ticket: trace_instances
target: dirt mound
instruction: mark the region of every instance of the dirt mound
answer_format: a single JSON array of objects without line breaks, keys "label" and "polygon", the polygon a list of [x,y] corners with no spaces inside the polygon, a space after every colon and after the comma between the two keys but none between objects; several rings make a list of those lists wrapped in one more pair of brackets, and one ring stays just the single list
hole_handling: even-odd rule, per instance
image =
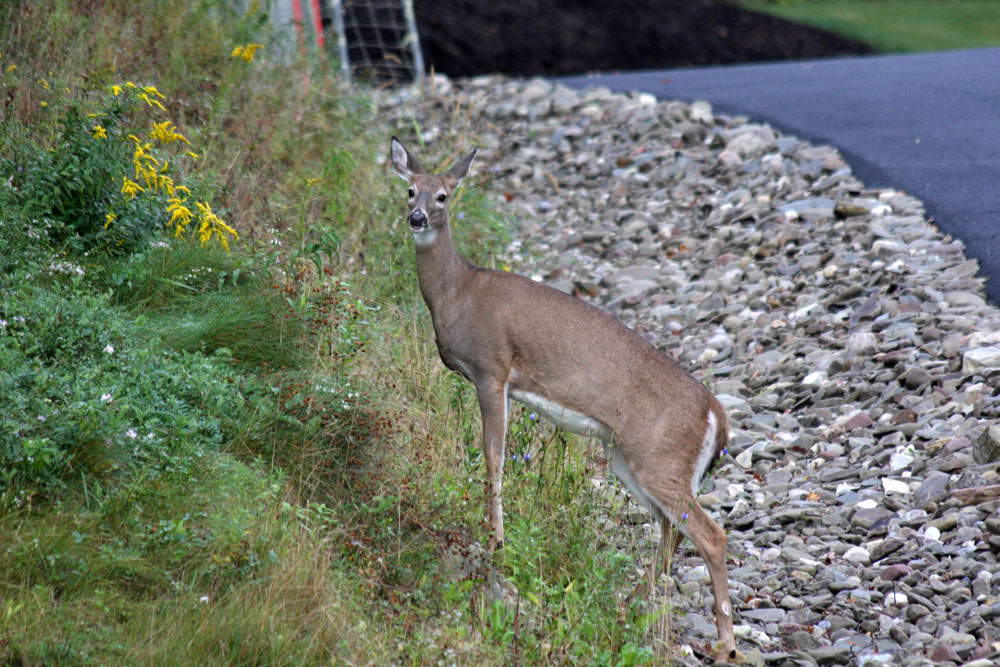
[{"label": "dirt mound", "polygon": [[522,76],[572,74],[601,70],[647,69],[758,61],[815,58],[872,53],[867,45],[796,23],[708,0],[527,0],[414,0],[422,48],[427,66],[456,77],[498,72]]}]

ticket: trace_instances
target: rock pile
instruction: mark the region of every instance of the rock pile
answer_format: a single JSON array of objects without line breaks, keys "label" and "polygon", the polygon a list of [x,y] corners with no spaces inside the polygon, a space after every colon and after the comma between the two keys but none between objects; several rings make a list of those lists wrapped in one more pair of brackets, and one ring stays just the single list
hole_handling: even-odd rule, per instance
[{"label": "rock pile", "polygon": [[[806,144],[762,124],[718,114],[706,103],[661,102],[646,94],[619,95],[600,88],[578,92],[543,80],[521,81],[483,77],[459,83],[437,78],[431,97],[398,90],[375,97],[382,115],[410,127],[415,116],[426,143],[453,141],[458,131],[480,146],[479,168],[493,171],[489,186],[504,202],[519,231],[507,261],[517,270],[607,309],[709,384],[729,411],[732,433],[730,450],[699,497],[727,530],[732,557],[730,573],[741,650],[760,664],[994,664],[1000,654],[1000,425],[1000,312],[985,301],[976,263],[966,258],[961,243],[943,235],[927,220],[922,203],[900,192],[865,188],[834,148]],[[697,645],[714,640],[707,572],[698,558],[682,557],[672,572],[684,595],[673,599],[683,610],[681,639]]]}]

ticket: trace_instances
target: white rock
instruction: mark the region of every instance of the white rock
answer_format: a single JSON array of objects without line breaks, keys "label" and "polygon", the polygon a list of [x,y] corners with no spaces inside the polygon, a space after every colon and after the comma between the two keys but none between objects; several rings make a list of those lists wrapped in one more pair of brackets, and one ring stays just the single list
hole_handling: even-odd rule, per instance
[{"label": "white rock", "polygon": [[963,356],[963,372],[967,374],[980,374],[987,370],[1000,369],[1000,347],[981,347],[966,351]]},{"label": "white rock", "polygon": [[914,455],[904,452],[898,452],[890,455],[890,470],[895,472],[909,468],[915,459]]},{"label": "white rock", "polygon": [[852,356],[864,356],[876,350],[878,346],[878,341],[876,335],[870,332],[857,332],[850,335],[847,341],[847,351]]},{"label": "white rock", "polygon": [[936,541],[940,541],[941,534],[939,529],[933,526],[927,526],[924,531],[924,538],[927,540]]},{"label": "white rock", "polygon": [[738,465],[743,468],[746,469],[750,468],[752,464],[752,452],[749,448],[735,457],[735,460]]},{"label": "white rock", "polygon": [[870,554],[868,550],[859,546],[853,546],[844,553],[843,558],[847,561],[858,564],[870,562]]},{"label": "white rock", "polygon": [[895,494],[906,495],[911,491],[908,483],[904,481],[887,478],[883,478],[881,481],[884,490],[886,494],[895,493]]},{"label": "white rock", "polygon": [[801,384],[803,388],[812,389],[817,389],[825,383],[828,377],[826,371],[820,371],[813,371],[804,377]]},{"label": "white rock", "polygon": [[884,604],[887,606],[903,606],[908,604],[908,598],[904,593],[894,591],[887,594],[884,599]]},{"label": "white rock", "polygon": [[711,105],[708,101],[699,100],[691,104],[688,110],[688,114],[693,121],[703,123],[711,126],[714,122],[713,110]]}]

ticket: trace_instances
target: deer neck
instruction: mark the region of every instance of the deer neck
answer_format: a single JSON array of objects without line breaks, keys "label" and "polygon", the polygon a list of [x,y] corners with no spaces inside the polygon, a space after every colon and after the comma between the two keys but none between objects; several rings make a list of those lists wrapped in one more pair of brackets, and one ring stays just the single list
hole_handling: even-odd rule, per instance
[{"label": "deer neck", "polygon": [[438,312],[445,304],[453,302],[455,291],[460,290],[466,278],[472,271],[472,266],[457,253],[451,236],[450,225],[446,223],[434,232],[432,238],[424,240],[417,240],[415,244],[418,281],[423,298],[431,310],[432,318],[436,318]]}]

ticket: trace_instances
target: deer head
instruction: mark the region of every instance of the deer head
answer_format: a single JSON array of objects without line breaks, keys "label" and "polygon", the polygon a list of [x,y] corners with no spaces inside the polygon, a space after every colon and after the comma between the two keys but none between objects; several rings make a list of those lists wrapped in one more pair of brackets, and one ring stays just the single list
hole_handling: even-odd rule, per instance
[{"label": "deer head", "polygon": [[452,195],[463,179],[468,173],[476,153],[475,148],[443,174],[430,174],[424,171],[417,160],[402,144],[399,140],[393,137],[391,141],[391,162],[395,173],[409,184],[407,198],[409,209],[407,219],[417,245],[421,246],[433,243],[440,230],[448,226],[448,208]]}]

